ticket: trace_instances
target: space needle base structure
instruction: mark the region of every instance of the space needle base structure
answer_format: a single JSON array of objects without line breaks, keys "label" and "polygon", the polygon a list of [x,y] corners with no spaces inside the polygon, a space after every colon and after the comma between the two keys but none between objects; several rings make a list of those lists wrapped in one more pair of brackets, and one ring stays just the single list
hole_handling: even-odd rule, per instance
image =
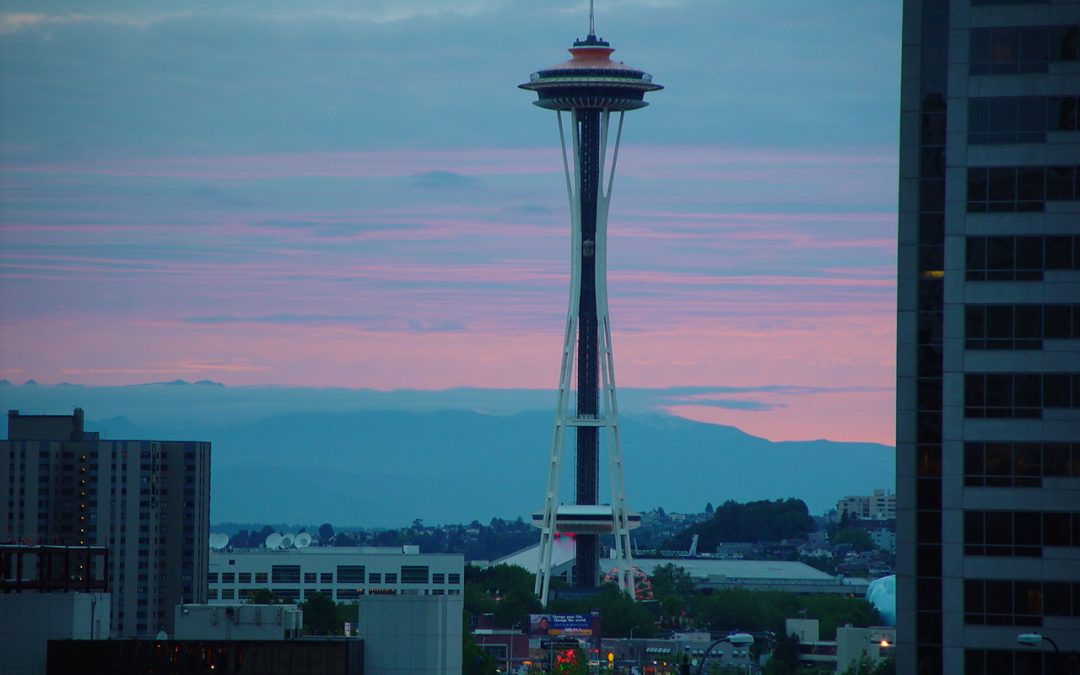
[{"label": "space needle base structure", "polygon": [[[574,586],[582,592],[599,584],[599,536],[613,534],[614,577],[620,589],[634,597],[634,575],[629,531],[640,524],[640,515],[629,511],[626,505],[606,279],[608,213],[625,113],[645,106],[644,93],[661,89],[648,73],[611,60],[611,45],[595,35],[591,5],[589,33],[585,40],[577,40],[570,49],[571,60],[537,72],[521,88],[537,93],[535,105],[556,112],[571,216],[571,270],[569,308],[566,321],[554,425],[543,511],[533,515],[533,522],[541,531],[535,591],[545,606],[548,600],[555,537],[570,534],[575,540]],[[576,442],[575,503],[560,504],[560,476],[564,451],[572,434]],[[608,462],[610,503],[599,504],[600,439],[602,434]]]}]

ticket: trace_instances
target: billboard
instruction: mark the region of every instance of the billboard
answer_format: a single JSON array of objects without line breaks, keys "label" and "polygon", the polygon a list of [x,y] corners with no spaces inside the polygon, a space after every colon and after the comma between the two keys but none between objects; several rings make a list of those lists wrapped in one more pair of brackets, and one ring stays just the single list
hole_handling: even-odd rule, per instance
[{"label": "billboard", "polygon": [[534,636],[553,636],[590,637],[593,633],[593,617],[588,614],[529,614],[529,635]]}]

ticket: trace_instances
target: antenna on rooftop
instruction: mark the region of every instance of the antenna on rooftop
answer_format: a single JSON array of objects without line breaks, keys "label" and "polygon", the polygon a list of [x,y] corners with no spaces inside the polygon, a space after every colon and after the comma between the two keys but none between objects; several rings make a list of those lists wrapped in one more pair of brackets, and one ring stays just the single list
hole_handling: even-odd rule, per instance
[{"label": "antenna on rooftop", "polygon": [[589,0],[589,35],[595,35],[594,18],[594,0]]},{"label": "antenna on rooftop", "polygon": [[209,545],[212,550],[222,550],[228,545],[229,537],[226,533],[212,533],[209,538]]}]

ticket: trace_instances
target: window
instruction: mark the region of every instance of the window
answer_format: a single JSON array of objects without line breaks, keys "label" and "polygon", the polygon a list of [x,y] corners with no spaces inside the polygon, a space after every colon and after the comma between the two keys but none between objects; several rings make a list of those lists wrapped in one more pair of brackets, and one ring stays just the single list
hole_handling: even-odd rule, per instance
[{"label": "window", "polygon": [[433,573],[431,581],[432,584],[445,584],[445,573]]},{"label": "window", "polygon": [[964,672],[970,675],[1011,675],[1021,673],[1032,675],[1038,675],[1052,673],[1058,668],[1053,654],[1030,649],[1025,651],[1009,650],[993,650],[973,649],[965,650],[965,665]]},{"label": "window", "polygon": [[969,418],[1042,418],[1042,408],[1080,408],[1080,373],[970,373],[965,375],[965,416]]},{"label": "window", "polygon": [[218,583],[218,573],[214,572],[209,572],[207,578],[208,584],[214,584]]},{"label": "window", "polygon": [[398,577],[397,573],[388,572],[383,576],[385,576],[384,581],[388,584],[397,584],[398,581]]},{"label": "window", "polygon": [[977,144],[1025,143],[1045,142],[1047,130],[1058,130],[1060,99],[1051,99],[1046,97],[1033,96],[1027,97],[969,98],[968,143]]},{"label": "window", "polygon": [[975,28],[971,30],[970,53],[970,73],[974,75],[987,75],[1047,72],[1047,64],[1052,61],[1077,61],[1077,26],[1035,26],[1030,27]]},{"label": "window", "polygon": [[337,600],[353,600],[358,599],[362,592],[360,589],[349,589],[339,588],[337,591]]},{"label": "window", "polygon": [[242,584],[250,584],[252,579],[251,573],[238,573],[238,582]]},{"label": "window", "polygon": [[273,565],[271,569],[271,583],[299,583],[300,579],[300,565]]},{"label": "window", "polygon": [[371,584],[377,584],[382,583],[382,577],[381,573],[369,573],[368,578],[368,582]]},{"label": "window", "polygon": [[1080,339],[1080,305],[978,305],[972,304],[965,307],[965,344],[967,349],[1043,349],[1043,339]]},{"label": "window", "polygon": [[316,573],[304,573],[304,584],[316,584],[317,575]]},{"label": "window", "polygon": [[969,579],[965,581],[964,592],[965,623],[980,625],[999,625],[1042,626],[1042,616],[1054,616],[1063,617],[1080,616],[1080,607],[1074,606],[1073,597],[1080,597],[1080,584],[1065,582],[1048,581],[990,580]]},{"label": "window", "polygon": [[320,583],[333,583],[333,573],[320,573]]},{"label": "window", "polygon": [[363,584],[365,580],[365,566],[349,565],[339,565],[337,568],[337,579],[339,584]]},{"label": "window", "polygon": [[222,588],[221,591],[221,596],[220,596],[222,600],[228,600],[235,599],[235,589],[231,588]]},{"label": "window", "polygon": [[1080,515],[1069,512],[1001,511],[964,511],[964,533],[965,555],[1042,557],[1042,546],[1080,547]]},{"label": "window", "polygon": [[1043,211],[1046,201],[1072,200],[1080,198],[1077,182],[1078,166],[1013,166],[1009,167],[969,167],[967,174],[967,212],[998,212]]},{"label": "window", "polygon": [[[1070,236],[1052,236],[1048,237],[1028,236],[998,236],[994,237],[967,237],[966,278],[970,281],[1003,281],[1042,280],[1044,271],[1055,270],[1080,270],[1080,237]],[[1035,252],[1040,246],[1042,250],[1041,257]]]},{"label": "window", "polygon": [[1056,444],[988,442],[969,442],[964,445],[965,486],[1016,487],[1041,487],[1043,477],[1080,477],[1080,444],[1060,443]]},{"label": "window", "polygon": [[235,583],[235,573],[229,572],[221,574],[221,579],[223,584],[227,583],[232,584],[230,583]]},{"label": "window", "polygon": [[401,583],[406,584],[425,584],[429,583],[429,570],[428,566],[401,566]]}]

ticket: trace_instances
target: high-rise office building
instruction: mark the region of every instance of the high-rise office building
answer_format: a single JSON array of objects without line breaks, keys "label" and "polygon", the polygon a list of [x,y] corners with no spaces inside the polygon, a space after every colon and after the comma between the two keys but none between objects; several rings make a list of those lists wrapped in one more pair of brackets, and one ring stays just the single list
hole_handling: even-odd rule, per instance
[{"label": "high-rise office building", "polygon": [[179,603],[206,603],[208,558],[210,443],[204,442],[133,440],[101,440],[98,433],[84,431],[83,411],[77,408],[72,415],[20,415],[17,410],[8,413],[8,439],[0,442],[0,483],[6,490],[6,499],[0,499],[1,540],[26,544],[107,547],[112,608],[111,634],[115,636],[155,635],[161,630],[172,633],[173,609]]},{"label": "high-rise office building", "polygon": [[898,673],[1065,673],[1062,654],[1080,647],[1080,136],[1078,132],[1080,3],[1075,0],[905,0],[903,9],[898,296],[897,402],[897,645]]}]

